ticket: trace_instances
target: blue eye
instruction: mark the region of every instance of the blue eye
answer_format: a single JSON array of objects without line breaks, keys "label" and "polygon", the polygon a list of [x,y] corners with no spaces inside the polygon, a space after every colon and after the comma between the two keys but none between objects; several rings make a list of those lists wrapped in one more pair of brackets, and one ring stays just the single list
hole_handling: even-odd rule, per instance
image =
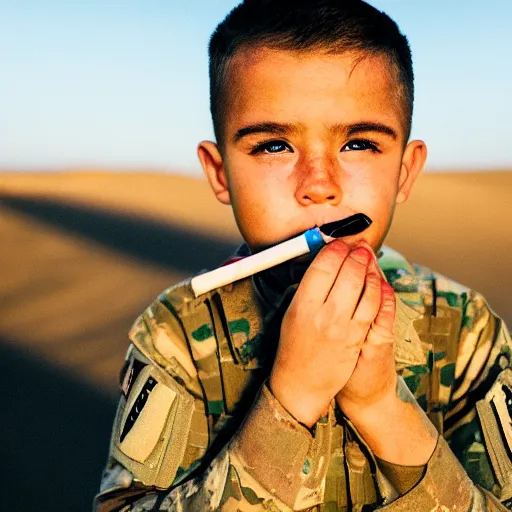
[{"label": "blue eye", "polygon": [[373,152],[379,152],[377,146],[373,143],[367,140],[362,139],[360,140],[353,140],[347,143],[342,149],[342,151],[361,151],[370,150]]},{"label": "blue eye", "polygon": [[264,153],[269,154],[275,154],[282,153],[288,151],[292,152],[292,151],[289,145],[283,141],[277,140],[268,141],[261,143],[257,145],[251,150],[250,154]]}]

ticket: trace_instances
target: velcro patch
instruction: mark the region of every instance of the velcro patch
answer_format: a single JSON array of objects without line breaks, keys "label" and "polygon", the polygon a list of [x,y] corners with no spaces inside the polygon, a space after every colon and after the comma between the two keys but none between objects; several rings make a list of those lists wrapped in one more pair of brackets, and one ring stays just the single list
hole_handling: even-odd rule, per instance
[{"label": "velcro patch", "polygon": [[503,439],[508,447],[509,455],[512,456],[512,370],[508,369],[502,372],[491,389],[486,396],[486,400],[489,402],[498,421]]},{"label": "velcro patch", "polygon": [[140,377],[145,381],[134,399],[127,403],[124,417],[121,423],[122,427],[119,447],[128,457],[141,463],[145,462],[156,446],[164,428],[169,413],[176,398],[176,392],[168,387],[158,383],[153,376],[144,376],[145,373],[149,374],[149,368],[142,370]]}]

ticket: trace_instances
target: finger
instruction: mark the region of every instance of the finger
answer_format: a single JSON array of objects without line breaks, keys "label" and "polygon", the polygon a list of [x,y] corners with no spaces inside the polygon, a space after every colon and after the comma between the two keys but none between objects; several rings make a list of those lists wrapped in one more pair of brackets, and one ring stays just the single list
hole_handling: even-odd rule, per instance
[{"label": "finger", "polygon": [[383,271],[380,267],[378,263],[377,256],[369,244],[364,240],[360,241],[360,246],[368,248],[376,265],[376,269],[378,274],[386,281],[387,281],[387,279]]},{"label": "finger", "polygon": [[324,247],[315,258],[307,270],[303,277],[295,295],[297,301],[303,301],[307,296],[308,305],[314,307],[315,305],[320,306],[324,303],[331,289],[341,267],[350,252],[349,248],[345,243],[340,240],[336,240]]},{"label": "finger", "polygon": [[355,310],[351,320],[347,338],[347,342],[356,345],[360,348],[367,336],[371,326],[375,319],[380,307],[381,301],[381,280],[378,274],[374,263],[372,263],[366,276],[364,290],[360,300]]},{"label": "finger", "polygon": [[371,256],[368,250],[364,248],[359,247],[350,252],[342,265],[326,301],[326,311],[336,319],[347,321],[351,319],[363,292],[368,266],[371,260]]},{"label": "finger", "polygon": [[381,281],[381,303],[380,308],[371,327],[367,337],[367,341],[372,344],[381,344],[388,343],[392,344],[394,342],[393,331],[394,321],[395,317],[396,301],[393,289],[387,282]]},{"label": "finger", "polygon": [[357,305],[352,318],[355,323],[365,324],[369,327],[375,320],[380,308],[382,297],[382,292],[381,288],[382,280],[378,273],[376,264],[373,260],[369,265],[365,280],[364,290],[358,304]]}]

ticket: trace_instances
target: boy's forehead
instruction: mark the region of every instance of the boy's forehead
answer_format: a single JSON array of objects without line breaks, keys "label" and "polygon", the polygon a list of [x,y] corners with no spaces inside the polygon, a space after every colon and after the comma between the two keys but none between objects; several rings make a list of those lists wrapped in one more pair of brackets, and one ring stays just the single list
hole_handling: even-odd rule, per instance
[{"label": "boy's forehead", "polygon": [[389,120],[394,117],[403,126],[403,105],[400,99],[400,85],[397,71],[386,56],[359,52],[348,52],[336,54],[319,51],[293,51],[259,47],[241,48],[232,58],[227,69],[226,79],[225,108],[227,125],[243,123],[247,115],[252,122],[254,117],[268,116],[313,115],[331,114],[335,117],[344,114],[350,117],[373,115]]},{"label": "boy's forehead", "polygon": [[282,82],[293,84],[295,90],[305,83],[301,79],[310,79],[306,82],[315,84],[317,87],[333,85],[347,89],[356,87],[366,89],[395,87],[397,78],[394,67],[386,56],[360,52],[330,53],[318,51],[299,51],[283,50],[261,47],[250,47],[239,51],[232,57],[227,74],[233,85],[247,85],[251,88],[260,87],[276,82]]}]

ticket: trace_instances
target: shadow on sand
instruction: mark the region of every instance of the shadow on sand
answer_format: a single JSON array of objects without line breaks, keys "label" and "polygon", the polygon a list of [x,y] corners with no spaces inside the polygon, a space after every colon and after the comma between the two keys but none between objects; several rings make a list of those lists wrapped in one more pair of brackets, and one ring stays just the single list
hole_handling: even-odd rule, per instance
[{"label": "shadow on sand", "polygon": [[49,511],[90,511],[92,507],[92,497],[98,488],[102,468],[106,460],[109,434],[113,420],[117,400],[72,379],[70,375],[19,349],[18,344],[0,338],[0,387],[3,391],[2,406],[2,418],[0,424],[0,479],[2,491],[0,495],[0,510],[51,512]]},{"label": "shadow on sand", "polygon": [[[53,366],[27,348],[22,338],[15,341],[7,338],[0,324],[0,388],[2,392],[2,406],[0,414],[0,510],[49,512],[62,511],[91,511],[93,496],[98,489],[102,469],[106,460],[110,432],[117,402],[111,392],[86,384],[65,369]],[[235,244],[187,231],[179,227],[126,213],[118,213],[62,202],[4,195],[0,197],[0,211],[13,212],[19,216],[33,219],[62,231],[68,236],[84,238],[137,261],[146,266],[177,270],[189,274],[217,266],[233,251]],[[0,246],[1,251],[24,251],[23,247]],[[87,316],[87,310],[76,306],[76,315]],[[121,332],[119,336],[122,340],[127,333]],[[58,350],[66,348],[59,345]]]},{"label": "shadow on sand", "polygon": [[87,238],[124,254],[145,262],[163,267],[169,267],[190,274],[196,273],[204,268],[213,268],[228,257],[236,245],[218,238],[200,233],[193,233],[189,230],[153,219],[146,218],[132,214],[116,212],[59,201],[6,195],[0,195],[0,207],[7,209],[49,224],[76,235]]}]

